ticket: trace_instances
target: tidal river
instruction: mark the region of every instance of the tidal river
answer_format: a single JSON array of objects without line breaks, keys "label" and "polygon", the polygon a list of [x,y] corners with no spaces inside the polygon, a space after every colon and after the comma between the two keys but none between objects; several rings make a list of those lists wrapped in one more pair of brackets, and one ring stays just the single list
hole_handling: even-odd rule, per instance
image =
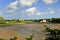
[{"label": "tidal river", "polygon": [[27,37],[31,35],[31,34],[35,34],[34,37],[35,39],[33,40],[42,40],[44,38],[45,34],[44,30],[43,32],[44,27],[43,26],[45,25],[50,26],[54,26],[56,24],[44,24],[36,23],[32,23],[30,24],[18,25],[11,26],[1,27],[0,26],[0,30],[10,30],[14,31],[19,34],[25,36],[23,37]]}]

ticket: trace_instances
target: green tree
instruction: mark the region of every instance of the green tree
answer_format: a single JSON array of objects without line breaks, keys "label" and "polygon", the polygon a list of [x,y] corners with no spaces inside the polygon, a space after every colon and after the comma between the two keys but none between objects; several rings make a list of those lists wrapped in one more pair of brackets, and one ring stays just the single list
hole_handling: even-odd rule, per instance
[{"label": "green tree", "polygon": [[51,21],[53,23],[60,23],[60,18],[52,18]]},{"label": "green tree", "polygon": [[5,23],[5,19],[2,17],[0,17],[0,24],[4,24]]}]

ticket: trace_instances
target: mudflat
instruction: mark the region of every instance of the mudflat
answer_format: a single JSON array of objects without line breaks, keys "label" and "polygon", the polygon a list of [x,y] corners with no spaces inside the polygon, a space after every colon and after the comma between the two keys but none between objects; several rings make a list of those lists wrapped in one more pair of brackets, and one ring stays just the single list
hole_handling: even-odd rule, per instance
[{"label": "mudflat", "polygon": [[51,23],[31,23],[29,24],[17,25],[10,26],[0,27],[0,38],[3,38],[9,40],[9,38],[11,38],[15,36],[18,36],[18,39],[16,40],[25,40],[25,38],[30,36],[31,34],[35,34],[34,39],[32,40],[42,40],[45,36],[45,32],[43,31],[44,27],[44,25],[47,25],[49,27],[53,27],[59,29],[60,29],[60,24],[59,23],[55,24]]}]

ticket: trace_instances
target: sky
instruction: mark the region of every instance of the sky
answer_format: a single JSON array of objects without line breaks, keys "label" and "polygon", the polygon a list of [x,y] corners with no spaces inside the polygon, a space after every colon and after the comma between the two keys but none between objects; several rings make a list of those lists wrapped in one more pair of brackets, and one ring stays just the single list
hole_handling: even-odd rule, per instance
[{"label": "sky", "polygon": [[29,19],[35,19],[48,18],[60,18],[60,0],[0,0],[0,16],[4,17],[6,19],[19,19],[17,18],[22,19],[20,18]]}]

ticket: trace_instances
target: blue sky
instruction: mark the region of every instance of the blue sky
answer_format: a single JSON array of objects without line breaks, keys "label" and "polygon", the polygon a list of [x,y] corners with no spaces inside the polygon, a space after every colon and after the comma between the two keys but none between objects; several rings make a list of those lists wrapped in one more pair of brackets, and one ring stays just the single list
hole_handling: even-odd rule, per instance
[{"label": "blue sky", "polygon": [[46,18],[50,18],[55,17],[56,18],[60,18],[60,0],[0,0],[0,16],[4,17],[6,19],[16,19],[24,17],[22,18],[26,19],[37,19]]}]

